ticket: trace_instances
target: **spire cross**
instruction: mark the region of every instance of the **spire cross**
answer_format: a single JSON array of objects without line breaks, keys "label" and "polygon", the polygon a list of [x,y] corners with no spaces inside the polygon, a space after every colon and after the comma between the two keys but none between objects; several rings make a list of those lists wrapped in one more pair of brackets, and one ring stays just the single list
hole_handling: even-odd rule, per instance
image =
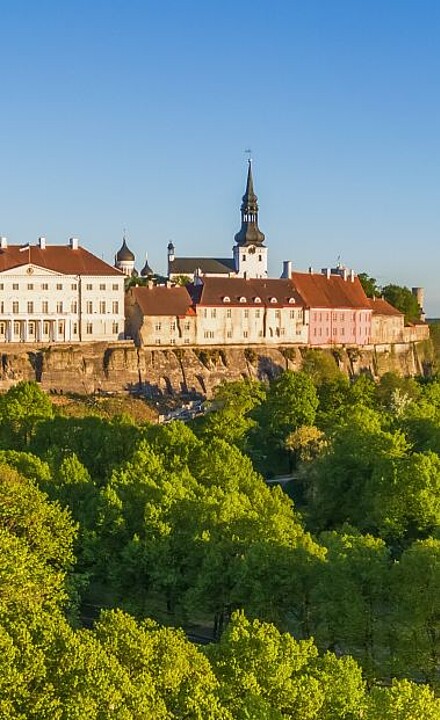
[{"label": "spire cross", "polygon": [[247,148],[245,151],[245,153],[248,157],[248,162],[252,163],[252,150],[251,148]]}]

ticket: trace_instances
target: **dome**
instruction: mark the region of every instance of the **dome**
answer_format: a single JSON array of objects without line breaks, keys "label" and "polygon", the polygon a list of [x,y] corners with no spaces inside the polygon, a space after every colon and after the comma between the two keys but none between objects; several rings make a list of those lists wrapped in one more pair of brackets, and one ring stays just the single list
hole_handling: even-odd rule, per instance
[{"label": "dome", "polygon": [[142,277],[148,277],[154,275],[154,272],[148,262],[148,256],[146,256],[145,264],[140,273]]},{"label": "dome", "polygon": [[124,237],[122,246],[116,255],[116,262],[134,262],[135,258],[134,254],[130,251],[126,243],[126,239]]}]

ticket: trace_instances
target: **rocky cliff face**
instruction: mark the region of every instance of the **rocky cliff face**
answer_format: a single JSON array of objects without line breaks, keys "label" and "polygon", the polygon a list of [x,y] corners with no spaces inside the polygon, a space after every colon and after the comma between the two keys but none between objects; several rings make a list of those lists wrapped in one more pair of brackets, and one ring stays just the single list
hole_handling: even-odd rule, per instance
[{"label": "rocky cliff face", "polygon": [[[20,379],[36,380],[47,390],[88,394],[102,390],[118,392],[143,388],[152,394],[159,392],[163,393],[198,392],[209,397],[219,381],[246,378],[270,379],[285,369],[301,369],[306,348],[287,347],[271,348],[245,348],[149,349],[137,348],[130,342],[113,343],[102,343],[37,347],[29,345],[3,345],[0,349],[0,390],[5,390]],[[411,343],[350,348],[327,349],[319,351],[334,357],[341,370],[350,375],[367,372],[376,378],[391,370],[403,375],[430,374],[432,363],[432,346],[428,340],[421,343]]]}]

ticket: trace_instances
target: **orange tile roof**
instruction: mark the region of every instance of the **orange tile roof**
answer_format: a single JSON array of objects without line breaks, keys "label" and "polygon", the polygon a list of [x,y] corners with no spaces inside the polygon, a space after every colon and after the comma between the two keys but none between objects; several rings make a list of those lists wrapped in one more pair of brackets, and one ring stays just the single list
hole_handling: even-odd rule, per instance
[{"label": "orange tile roof", "polygon": [[37,266],[47,270],[69,275],[116,276],[121,276],[122,272],[108,264],[85,249],[81,247],[74,249],[67,245],[63,246],[47,246],[43,249],[38,246],[32,246],[23,250],[23,246],[9,245],[0,249],[0,273],[29,264]]},{"label": "orange tile roof", "polygon": [[164,286],[155,286],[151,288],[147,287],[136,287],[129,290],[130,294],[138,305],[143,315],[150,316],[184,316],[188,314],[192,314],[192,300],[186,288],[181,286],[168,287]]},{"label": "orange tile roof", "polygon": [[311,273],[300,273],[294,272],[292,275],[292,281],[299,294],[307,307],[314,308],[347,308],[370,309],[369,301],[357,276],[355,276],[352,282],[349,276],[346,281],[339,275],[333,274],[328,278],[325,274]]},{"label": "orange tile roof", "polygon": [[391,316],[403,316],[403,314],[383,298],[369,298],[369,302],[374,314],[386,315]]},{"label": "orange tile roof", "polygon": [[[261,304],[273,307],[281,307],[291,304],[303,306],[303,304],[290,279],[256,279],[209,277],[203,277],[200,285],[190,284],[188,289],[195,303],[204,306],[235,305],[250,305],[255,306],[255,299],[259,298]],[[229,299],[225,304],[225,298]]]}]

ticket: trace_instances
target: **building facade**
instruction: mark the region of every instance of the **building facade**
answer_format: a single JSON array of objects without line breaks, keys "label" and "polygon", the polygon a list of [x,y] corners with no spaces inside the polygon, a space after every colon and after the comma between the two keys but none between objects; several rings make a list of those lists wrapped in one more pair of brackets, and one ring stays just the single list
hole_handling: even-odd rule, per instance
[{"label": "building facade", "polygon": [[78,241],[72,238],[66,246],[47,246],[44,238],[39,239],[38,245],[10,246],[5,238],[0,238],[0,342],[37,342],[41,343],[58,342],[104,341],[122,339],[124,335],[124,276],[117,270],[79,246]]}]

